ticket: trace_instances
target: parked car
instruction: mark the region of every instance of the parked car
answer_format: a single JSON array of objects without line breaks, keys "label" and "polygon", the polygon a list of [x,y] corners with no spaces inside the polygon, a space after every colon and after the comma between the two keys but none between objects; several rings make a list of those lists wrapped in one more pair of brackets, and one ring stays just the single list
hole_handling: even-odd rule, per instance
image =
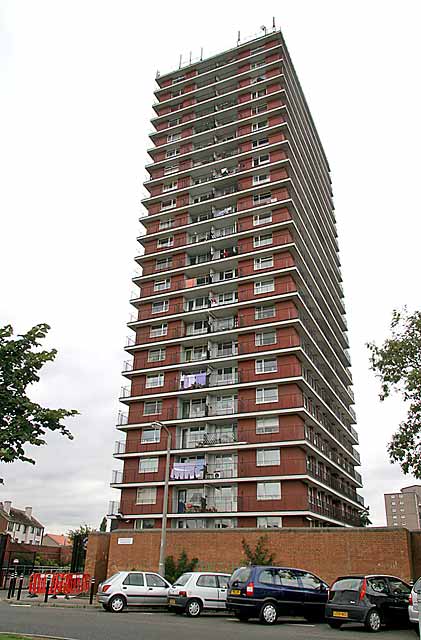
[{"label": "parked car", "polygon": [[305,570],[285,567],[263,566],[249,566],[236,569],[230,578],[229,583],[227,601],[227,609],[233,612],[239,620],[245,621],[251,618],[259,618],[262,623],[269,624],[275,624],[279,615],[292,615],[303,616],[310,621],[320,621],[324,619],[324,610],[328,595],[328,585],[318,577]]},{"label": "parked car", "polygon": [[413,584],[412,588],[411,593],[409,597],[409,605],[408,610],[410,623],[418,625],[419,623],[419,599],[421,599],[418,594],[419,591],[421,591],[421,577]]},{"label": "parked car", "polygon": [[168,591],[171,585],[160,575],[152,572],[130,571],[122,571],[115,574],[103,582],[98,585],[98,600],[102,605],[105,610],[117,613],[123,611],[126,606],[166,606]]},{"label": "parked car", "polygon": [[200,615],[203,610],[226,610],[227,587],[230,575],[228,574],[209,572],[188,572],[179,577],[172,587],[168,590],[168,606],[169,610],[179,614],[185,613],[190,617],[196,617]]},{"label": "parked car", "polygon": [[408,611],[409,598],[411,589],[409,585],[397,577],[384,575],[361,575],[359,576],[343,576],[338,578],[329,589],[329,598],[326,607],[326,618],[329,625],[333,628],[339,628],[345,623],[363,623],[368,631],[375,632],[379,631],[382,625],[408,625],[409,620]]}]

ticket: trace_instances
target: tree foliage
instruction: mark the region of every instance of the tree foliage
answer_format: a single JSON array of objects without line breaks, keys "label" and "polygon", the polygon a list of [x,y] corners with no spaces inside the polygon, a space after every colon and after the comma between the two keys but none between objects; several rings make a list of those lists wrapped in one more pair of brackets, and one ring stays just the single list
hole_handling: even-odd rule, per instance
[{"label": "tree foliage", "polygon": [[179,557],[176,561],[173,556],[167,556],[165,560],[165,578],[172,584],[184,573],[192,571],[195,571],[199,561],[198,558],[192,558],[190,561],[185,550],[183,550]]},{"label": "tree foliage", "polygon": [[106,532],[107,530],[107,520],[106,516],[104,516],[101,522],[99,529],[100,532]]},{"label": "tree foliage", "polygon": [[370,518],[370,508],[371,507],[367,506],[359,512],[360,524],[361,527],[365,527],[371,525],[372,523],[371,519]]},{"label": "tree foliage", "polygon": [[394,310],[391,325],[391,336],[379,347],[372,343],[367,345],[371,353],[370,360],[372,369],[381,382],[380,400],[384,401],[394,391],[400,393],[403,399],[408,405],[407,417],[399,426],[388,446],[389,455],[392,462],[398,462],[405,474],[412,473],[416,478],[421,479],[421,311],[417,311],[410,315],[405,307],[402,311]]},{"label": "tree foliage", "polygon": [[63,419],[79,413],[75,410],[55,409],[45,408],[30,400],[27,394],[27,387],[40,380],[38,373],[44,364],[55,359],[56,350],[37,350],[50,328],[47,324],[38,324],[26,333],[13,338],[13,329],[10,324],[0,328],[0,462],[11,462],[18,460],[35,464],[34,460],[25,455],[25,445],[32,445],[39,446],[45,444],[44,437],[47,431],[58,431],[72,440],[72,435],[62,422]]},{"label": "tree foliage", "polygon": [[268,536],[261,536],[258,540],[254,549],[251,548],[244,538],[242,541],[242,545],[244,554],[247,559],[249,564],[254,565],[272,565],[275,561],[275,554],[271,554],[267,548],[268,540]]},{"label": "tree foliage", "polygon": [[96,530],[86,524],[82,524],[76,529],[67,531],[67,535],[72,542],[78,536],[82,536],[83,545],[86,546],[88,539],[89,534],[94,532]]}]

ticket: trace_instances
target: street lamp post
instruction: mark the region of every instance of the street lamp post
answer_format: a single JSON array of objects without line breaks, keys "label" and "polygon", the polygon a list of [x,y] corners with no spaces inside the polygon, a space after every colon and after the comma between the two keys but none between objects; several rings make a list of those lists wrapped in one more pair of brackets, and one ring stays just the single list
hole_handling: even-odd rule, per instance
[{"label": "street lamp post", "polygon": [[167,436],[166,467],[165,465],[164,493],[163,500],[161,534],[159,558],[159,567],[158,571],[160,575],[164,576],[165,572],[165,561],[166,539],[168,504],[169,478],[170,472],[171,435],[170,431],[162,422],[154,422],[151,426],[162,429],[166,432]]}]

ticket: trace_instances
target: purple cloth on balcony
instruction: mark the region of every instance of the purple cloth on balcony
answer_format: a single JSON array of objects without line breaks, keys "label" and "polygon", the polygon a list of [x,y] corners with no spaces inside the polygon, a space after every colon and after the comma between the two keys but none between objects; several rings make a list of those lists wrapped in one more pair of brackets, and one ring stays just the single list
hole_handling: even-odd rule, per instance
[{"label": "purple cloth on balcony", "polygon": [[204,461],[196,461],[198,462],[180,463],[174,463],[171,472],[171,479],[198,479],[203,476],[204,465],[205,467]]},{"label": "purple cloth on balcony", "polygon": [[206,376],[207,376],[206,372],[202,372],[195,374],[188,374],[182,377],[181,381],[183,389],[187,389],[192,387],[196,385],[201,386],[206,386]]}]

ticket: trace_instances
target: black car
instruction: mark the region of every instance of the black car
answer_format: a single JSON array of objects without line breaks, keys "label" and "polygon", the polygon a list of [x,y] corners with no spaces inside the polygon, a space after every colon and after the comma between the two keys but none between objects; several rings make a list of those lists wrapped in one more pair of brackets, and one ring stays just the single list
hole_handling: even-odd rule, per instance
[{"label": "black car", "polygon": [[382,575],[361,575],[359,576],[343,576],[338,578],[329,589],[329,597],[325,612],[328,624],[333,628],[340,628],[344,623],[353,622],[363,623],[368,631],[375,632],[379,631],[382,625],[409,625],[408,607],[411,590],[409,585],[397,577]]},{"label": "black car", "polygon": [[229,580],[226,608],[235,614],[238,619],[245,621],[251,618],[259,618],[262,623],[269,624],[275,624],[279,615],[303,616],[310,621],[320,621],[324,619],[324,610],[328,595],[328,585],[322,580],[310,572],[300,569],[269,566],[249,566],[236,569]]}]

